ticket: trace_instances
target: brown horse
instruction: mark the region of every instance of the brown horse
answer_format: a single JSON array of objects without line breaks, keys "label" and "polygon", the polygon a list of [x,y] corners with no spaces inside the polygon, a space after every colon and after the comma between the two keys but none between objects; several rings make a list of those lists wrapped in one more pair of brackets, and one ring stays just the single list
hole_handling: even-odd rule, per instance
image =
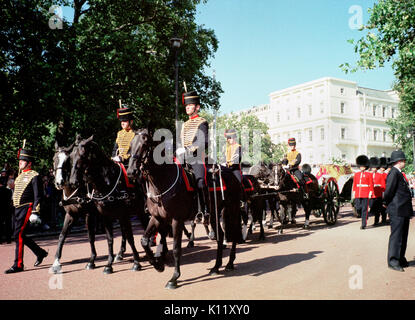
[{"label": "brown horse", "polygon": [[87,191],[87,195],[94,203],[98,211],[103,217],[105,227],[109,253],[107,264],[104,269],[105,274],[113,273],[112,264],[114,260],[113,245],[113,219],[118,219],[120,223],[121,231],[125,236],[133,252],[134,262],[132,270],[137,271],[141,269],[139,261],[139,255],[134,243],[134,239],[131,224],[129,218],[131,214],[142,216],[145,214],[144,209],[144,196],[139,189],[127,189],[127,183],[123,177],[122,169],[120,165],[114,162],[105,155],[91,136],[91,137],[76,143],[70,155],[72,165],[69,183],[74,188],[84,185]]},{"label": "brown horse", "polygon": [[[154,255],[149,245],[149,236],[157,229],[163,237],[171,225],[173,235],[173,253],[175,266],[173,276],[166,284],[166,288],[173,289],[177,288],[177,281],[180,276],[180,264],[182,235],[185,221],[194,220],[198,209],[197,192],[193,185],[193,192],[187,180],[187,176],[183,171],[180,164],[172,159],[171,163],[157,161],[153,156],[156,145],[147,129],[137,132],[131,143],[131,156],[127,173],[130,179],[137,177],[140,173],[145,177],[145,181],[147,193],[147,206],[152,216],[146,231],[142,239],[142,245],[151,264],[160,272],[164,270],[164,256],[168,248],[164,247]],[[239,208],[239,183],[232,173],[225,170],[222,174],[226,187],[225,200],[222,200],[220,191],[216,190],[217,211],[210,213],[211,227],[217,232],[217,242],[218,246],[215,266],[211,270],[211,274],[217,274],[222,264],[222,255],[224,232],[218,223],[221,213],[224,217],[226,237],[232,244],[229,263],[226,268],[229,270],[233,269],[233,262],[235,258],[236,242],[242,241],[241,226]],[[210,208],[215,208],[214,199],[213,190],[210,194]]]}]

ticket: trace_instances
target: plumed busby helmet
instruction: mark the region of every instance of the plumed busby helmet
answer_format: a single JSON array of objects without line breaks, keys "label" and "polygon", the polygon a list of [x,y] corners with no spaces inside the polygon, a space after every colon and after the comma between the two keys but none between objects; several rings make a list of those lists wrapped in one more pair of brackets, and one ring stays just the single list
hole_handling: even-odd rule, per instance
[{"label": "plumed busby helmet", "polygon": [[308,174],[310,174],[312,170],[311,166],[308,164],[304,164],[303,163],[302,168],[303,173]]},{"label": "plumed busby helmet", "polygon": [[237,134],[235,129],[231,128],[233,129],[229,129],[225,130],[225,135],[224,133],[226,139],[230,138],[235,139],[237,138]]},{"label": "plumed busby helmet", "polygon": [[34,162],[35,158],[31,150],[27,149],[19,149],[18,154],[18,160],[24,160],[30,162]]},{"label": "plumed busby helmet", "polygon": [[378,160],[380,160],[380,166],[381,168],[385,168],[386,170],[387,166],[387,162],[388,162],[386,157],[382,157]]},{"label": "plumed busby helmet", "polygon": [[380,168],[380,161],[378,157],[371,157],[369,161],[370,161],[370,168]]},{"label": "plumed busby helmet", "polygon": [[191,104],[200,105],[200,98],[196,91],[190,91],[182,94],[182,102],[184,106]]},{"label": "plumed busby helmet", "polygon": [[123,108],[118,108],[117,111],[117,118],[121,121],[126,121],[133,120],[133,112],[131,108],[125,107]]},{"label": "plumed busby helmet", "polygon": [[362,167],[362,166],[364,167],[368,167],[370,166],[370,162],[368,157],[365,155],[361,155],[356,158],[356,162],[357,166]]},{"label": "plumed busby helmet", "polygon": [[289,138],[288,141],[288,145],[291,146],[295,146],[296,145],[296,141],[295,138]]},{"label": "plumed busby helmet", "polygon": [[396,163],[397,162],[402,160],[406,160],[406,158],[404,152],[401,150],[396,150],[392,152],[391,155],[389,163],[392,164]]}]

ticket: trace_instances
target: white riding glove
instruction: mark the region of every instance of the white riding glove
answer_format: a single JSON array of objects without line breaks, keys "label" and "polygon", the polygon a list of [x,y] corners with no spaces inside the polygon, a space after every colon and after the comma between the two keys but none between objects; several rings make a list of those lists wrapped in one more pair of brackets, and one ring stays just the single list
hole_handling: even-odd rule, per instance
[{"label": "white riding glove", "polygon": [[115,156],[111,158],[113,161],[118,162],[122,162],[122,160],[120,156]]},{"label": "white riding glove", "polygon": [[41,220],[38,214],[36,213],[32,213],[29,218],[29,220],[31,224],[35,224],[36,225],[41,224]]},{"label": "white riding glove", "polygon": [[186,153],[186,149],[181,147],[181,148],[176,149],[176,156],[179,157],[180,157]]}]

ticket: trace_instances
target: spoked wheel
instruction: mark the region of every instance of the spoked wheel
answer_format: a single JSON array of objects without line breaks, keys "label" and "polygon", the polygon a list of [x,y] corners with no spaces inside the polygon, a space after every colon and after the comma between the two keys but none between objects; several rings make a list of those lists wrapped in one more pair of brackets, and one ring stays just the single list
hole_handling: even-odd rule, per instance
[{"label": "spoked wheel", "polygon": [[329,225],[333,225],[336,223],[338,214],[339,213],[340,205],[339,190],[336,181],[333,179],[329,179],[324,189],[324,195],[325,199],[324,206],[323,215],[325,222]]}]

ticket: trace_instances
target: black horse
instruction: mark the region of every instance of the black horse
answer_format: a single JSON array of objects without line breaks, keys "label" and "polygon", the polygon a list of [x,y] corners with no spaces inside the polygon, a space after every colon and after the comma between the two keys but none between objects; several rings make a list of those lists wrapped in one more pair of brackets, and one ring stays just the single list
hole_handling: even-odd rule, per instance
[{"label": "black horse", "polygon": [[[278,189],[277,196],[278,194],[278,200],[281,206],[282,211],[280,221],[285,221],[285,215],[287,215],[294,220],[297,204],[301,204],[303,206],[305,213],[305,223],[303,228],[308,229],[309,227],[309,217],[312,210],[321,207],[321,204],[318,195],[319,191],[319,187],[317,179],[311,179],[307,185],[309,197],[305,198],[299,187],[299,184],[294,175],[284,168],[282,164],[280,163],[275,165],[275,183]],[[281,224],[279,232],[282,233],[284,224]]]},{"label": "black horse", "polygon": [[[147,129],[137,132],[131,143],[131,152],[132,156],[129,161],[128,175],[131,180],[141,173],[145,177],[147,193],[147,206],[152,216],[146,231],[141,240],[142,245],[151,264],[160,272],[164,270],[164,258],[168,248],[164,246],[154,255],[148,244],[149,236],[157,229],[163,237],[171,225],[173,236],[173,252],[175,268],[172,278],[166,283],[166,288],[177,289],[177,281],[180,276],[180,264],[182,235],[185,221],[194,220],[198,208],[196,187],[190,184],[187,174],[183,171],[181,165],[176,161],[169,163],[155,161],[153,155],[156,145]],[[212,212],[210,218],[211,226],[216,232],[218,248],[215,266],[211,270],[211,274],[218,273],[222,263],[222,256],[224,232],[217,222],[223,214],[227,241],[233,242],[229,262],[225,268],[229,270],[233,269],[236,249],[236,242],[242,242],[241,223],[239,208],[239,194],[240,190],[238,179],[229,171],[224,169],[222,173],[223,181],[226,186],[225,195],[225,200],[222,200],[220,191],[210,190],[210,208],[215,208],[215,198],[212,192],[216,192],[217,214]]]},{"label": "black horse", "polygon": [[95,269],[95,260],[97,255],[95,247],[95,227],[94,222],[97,211],[95,206],[93,203],[85,201],[86,197],[86,190],[81,186],[78,188],[72,188],[69,184],[69,174],[71,169],[69,155],[75,145],[73,144],[69,147],[60,147],[55,143],[55,154],[53,158],[53,163],[55,179],[55,185],[58,190],[62,190],[63,194],[61,203],[65,211],[64,223],[60,234],[54,262],[50,270],[55,273],[60,273],[62,268],[61,265],[60,260],[64,243],[72,227],[74,222],[82,216],[85,216],[86,223],[91,250],[91,256],[87,265],[86,264],[86,269]]},{"label": "black horse", "polygon": [[70,155],[72,165],[69,183],[74,188],[84,185],[87,191],[87,195],[94,203],[98,211],[103,217],[105,227],[109,253],[107,264],[104,269],[104,274],[109,274],[113,272],[112,263],[114,262],[113,243],[113,219],[118,219],[120,224],[122,234],[124,234],[133,252],[134,262],[132,270],[137,271],[141,269],[139,261],[139,255],[134,243],[134,239],[130,219],[131,214],[137,215],[142,218],[145,214],[144,209],[144,196],[138,188],[132,189],[127,186],[127,182],[124,177],[122,167],[108,158],[97,144],[92,137],[76,143]]}]

